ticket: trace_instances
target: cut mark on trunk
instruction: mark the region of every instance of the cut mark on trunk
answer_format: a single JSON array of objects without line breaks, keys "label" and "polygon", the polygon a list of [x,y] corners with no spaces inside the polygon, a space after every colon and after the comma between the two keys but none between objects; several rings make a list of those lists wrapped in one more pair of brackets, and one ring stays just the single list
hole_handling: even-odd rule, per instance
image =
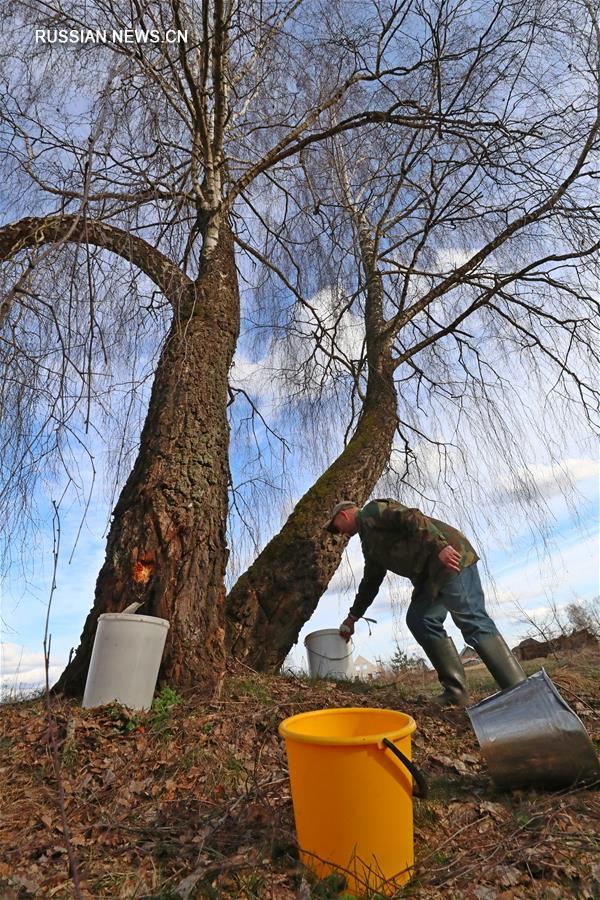
[{"label": "cut mark on trunk", "polygon": [[154,562],[150,560],[139,560],[134,564],[132,572],[133,581],[138,584],[147,584],[154,570]]}]

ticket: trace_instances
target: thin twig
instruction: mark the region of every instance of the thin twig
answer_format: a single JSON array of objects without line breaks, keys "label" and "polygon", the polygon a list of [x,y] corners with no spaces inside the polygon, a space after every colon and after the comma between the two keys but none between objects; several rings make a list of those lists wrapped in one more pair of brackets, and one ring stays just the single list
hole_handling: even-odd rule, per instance
[{"label": "thin twig", "polygon": [[596,709],[588,702],[569,688],[561,683],[559,685],[561,692],[565,692],[573,698],[588,708],[592,712],[591,718],[598,719],[600,718]]},{"label": "thin twig", "polygon": [[64,787],[62,777],[55,718],[52,711],[49,681],[49,673],[51,638],[49,631],[50,614],[53,596],[56,588],[56,577],[60,546],[60,526],[59,507],[53,499],[54,514],[52,523],[53,529],[53,563],[52,578],[47,610],[43,643],[44,651],[45,675],[45,701],[48,731],[48,739],[56,782],[58,799],[63,832],[63,839],[69,863],[74,892],[76,900],[84,900],[80,885],[78,858],[70,838],[70,832],[66,813]]}]

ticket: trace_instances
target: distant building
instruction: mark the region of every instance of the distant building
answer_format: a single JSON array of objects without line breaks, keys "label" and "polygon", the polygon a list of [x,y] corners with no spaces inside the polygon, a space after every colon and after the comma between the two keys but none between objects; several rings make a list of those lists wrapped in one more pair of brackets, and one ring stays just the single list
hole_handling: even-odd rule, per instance
[{"label": "distant building", "polygon": [[352,669],[352,676],[367,679],[381,673],[381,668],[379,665],[375,664],[359,655],[353,662]]},{"label": "distant building", "polygon": [[466,645],[463,649],[460,655],[461,660],[464,666],[472,666],[482,663],[480,658],[474,649]]},{"label": "distant building", "polygon": [[586,629],[579,629],[568,635],[563,634],[551,639],[542,641],[530,638],[524,640],[512,651],[518,659],[524,661],[547,657],[559,653],[572,653],[586,651],[598,651],[600,647],[598,637]]}]

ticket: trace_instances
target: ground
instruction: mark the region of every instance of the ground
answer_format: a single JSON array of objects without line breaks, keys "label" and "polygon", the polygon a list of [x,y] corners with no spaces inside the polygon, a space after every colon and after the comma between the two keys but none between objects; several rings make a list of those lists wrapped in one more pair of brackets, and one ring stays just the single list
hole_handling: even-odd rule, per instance
[{"label": "ground", "polygon": [[[219,702],[202,703],[164,687],[149,714],[132,714],[118,706],[83,711],[74,701],[55,700],[53,706],[70,841],[77,858],[83,898],[235,898],[284,900],[351,896],[330,881],[317,883],[298,863],[284,745],[276,730],[283,718],[307,710],[337,706],[374,706],[400,709],[414,716],[413,757],[430,779],[430,799],[414,801],[416,864],[414,878],[394,896],[491,900],[600,898],[600,786],[560,792],[521,790],[499,792],[489,778],[464,711],[437,712],[426,699],[438,686],[424,676],[401,675],[396,682],[333,683],[288,676],[266,677],[241,669],[226,678]],[[0,827],[0,898],[73,898],[48,730],[44,699],[5,703],[0,709],[2,759],[0,781],[3,812]],[[600,740],[600,659],[593,655],[526,663],[530,674],[543,664],[596,743]],[[494,688],[484,670],[469,668],[468,675],[475,700],[490,694]]]}]

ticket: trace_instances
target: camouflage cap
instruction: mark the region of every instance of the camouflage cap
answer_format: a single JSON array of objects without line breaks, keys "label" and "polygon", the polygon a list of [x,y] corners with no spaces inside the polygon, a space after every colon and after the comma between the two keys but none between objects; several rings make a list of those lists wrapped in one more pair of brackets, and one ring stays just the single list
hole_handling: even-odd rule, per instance
[{"label": "camouflage cap", "polygon": [[333,508],[329,519],[324,529],[332,533],[337,533],[337,529],[332,525],[338,513],[346,509],[357,508],[356,503],[352,501],[340,501]]}]

